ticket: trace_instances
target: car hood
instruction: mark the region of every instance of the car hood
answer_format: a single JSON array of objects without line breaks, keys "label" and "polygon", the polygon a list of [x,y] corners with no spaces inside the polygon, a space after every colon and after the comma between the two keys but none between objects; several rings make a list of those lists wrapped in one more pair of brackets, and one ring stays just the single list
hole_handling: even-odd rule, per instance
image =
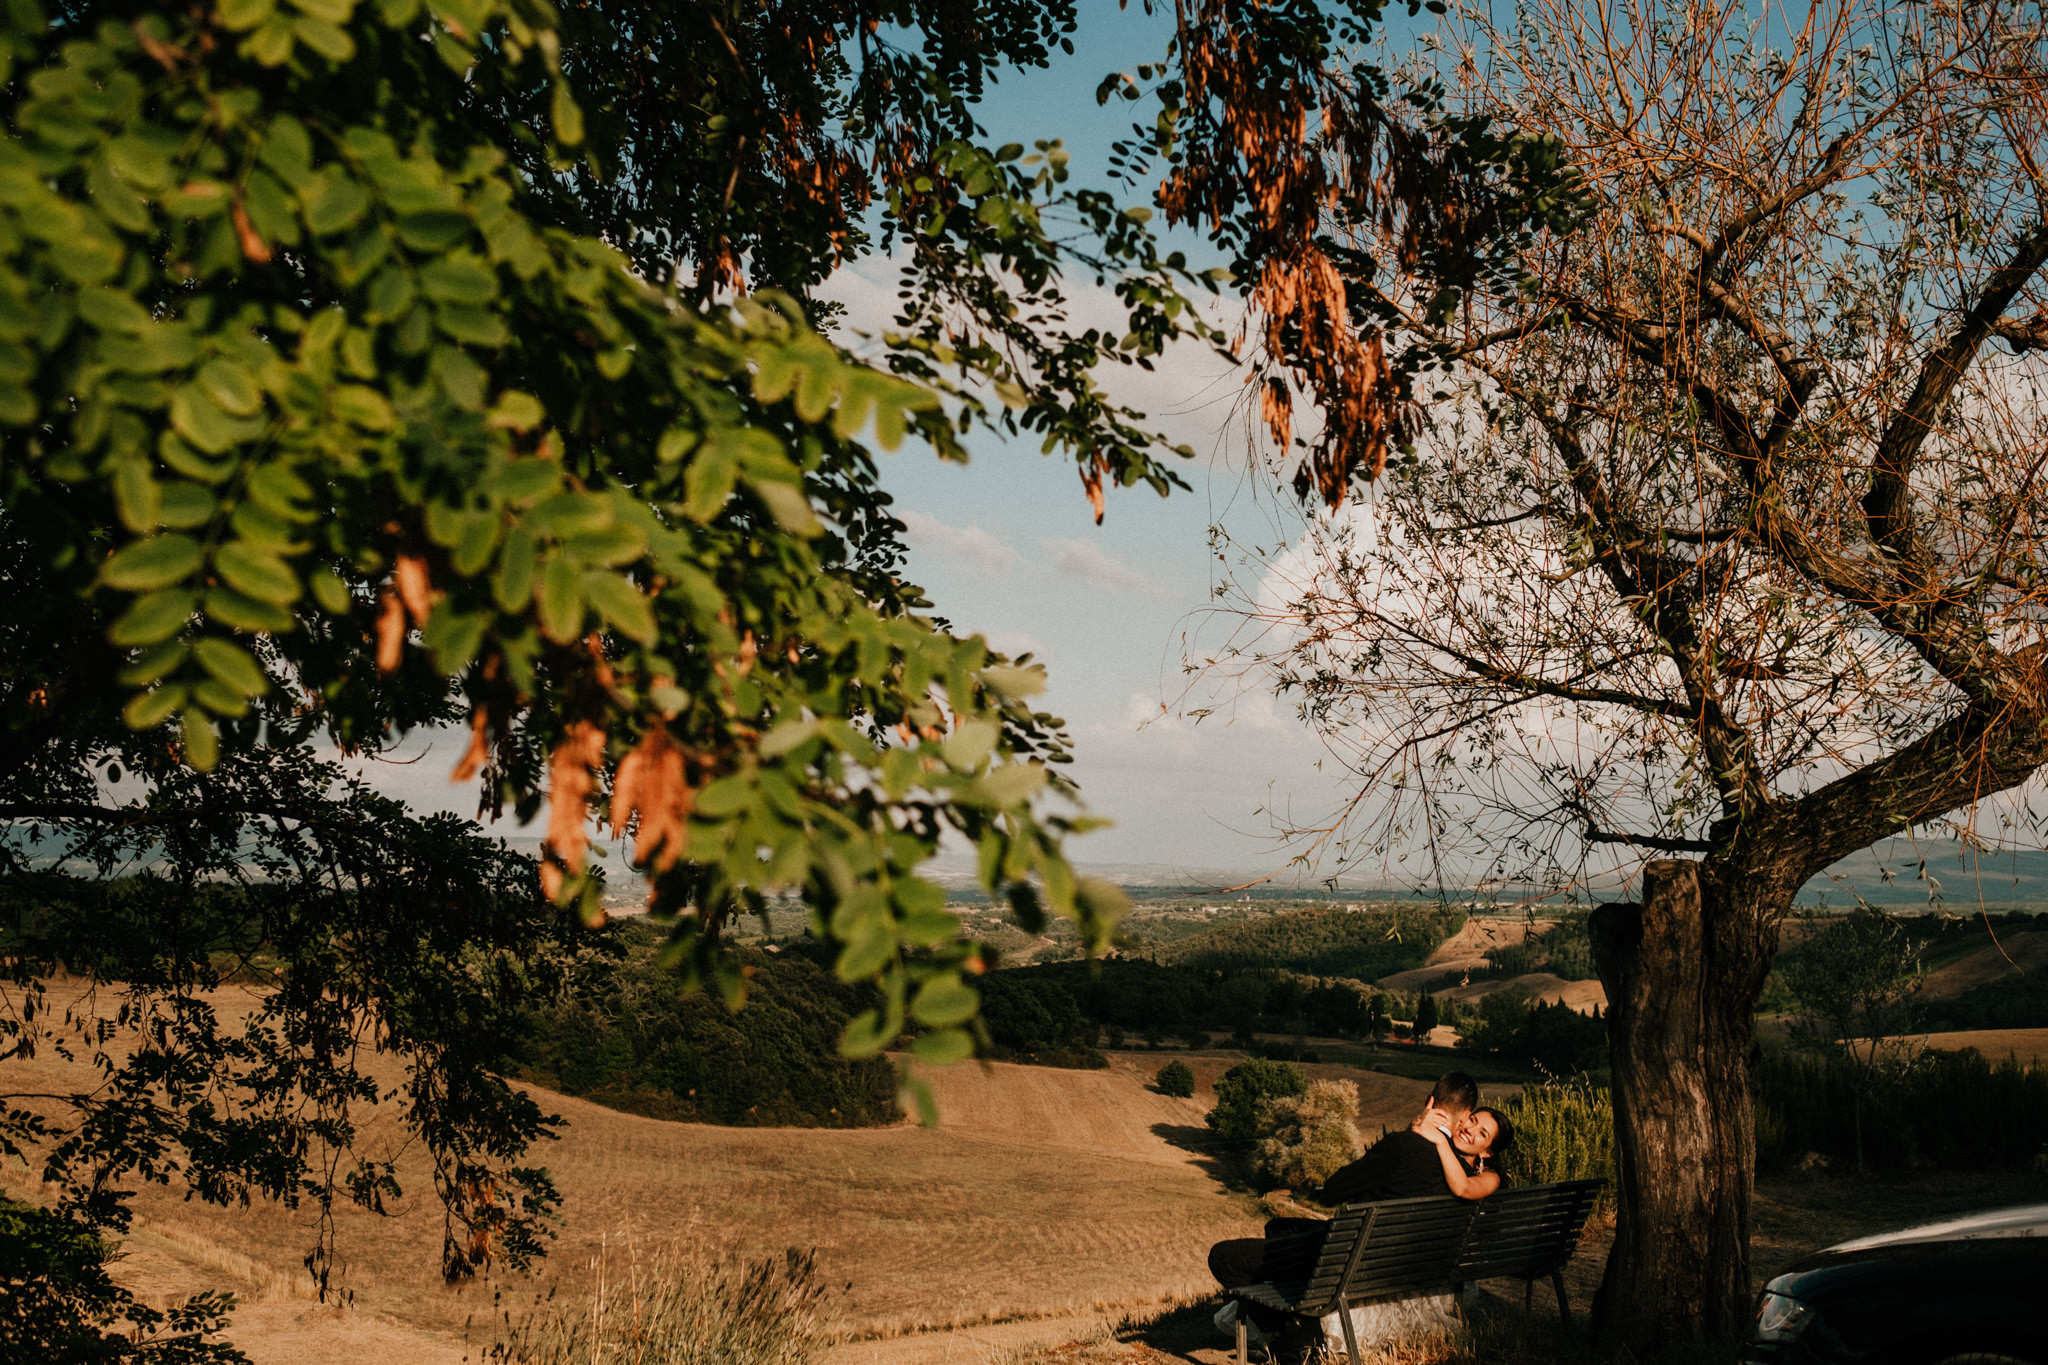
[{"label": "car hood", "polygon": [[1978,1213],[1961,1218],[1882,1233],[1841,1243],[1825,1249],[1820,1255],[1859,1252],[1912,1243],[1960,1241],[1993,1238],[2048,1237],[2048,1204],[2035,1204]]}]

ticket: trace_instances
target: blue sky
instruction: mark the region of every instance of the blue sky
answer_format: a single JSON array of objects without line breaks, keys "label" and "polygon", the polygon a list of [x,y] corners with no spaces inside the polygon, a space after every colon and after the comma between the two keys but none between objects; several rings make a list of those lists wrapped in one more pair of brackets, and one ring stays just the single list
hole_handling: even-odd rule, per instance
[{"label": "blue sky", "polygon": [[[945,465],[925,450],[882,456],[883,477],[909,530],[910,572],[959,632],[984,634],[999,649],[1037,654],[1051,674],[1044,705],[1067,720],[1075,745],[1074,769],[1091,811],[1116,823],[1072,848],[1083,864],[1245,875],[1284,871],[1290,854],[1274,837],[1276,811],[1298,824],[1329,815],[1350,791],[1316,739],[1257,680],[1185,674],[1182,666],[1227,638],[1233,622],[1207,610],[1220,565],[1209,549],[1209,527],[1224,523],[1236,540],[1273,550],[1297,531],[1292,502],[1247,471],[1247,426],[1237,408],[1243,380],[1202,348],[1187,348],[1149,374],[1127,370],[1104,380],[1115,396],[1150,413],[1161,430],[1199,452],[1180,472],[1193,487],[1163,500],[1144,488],[1113,491],[1103,525],[1096,526],[1070,460],[1038,455],[1036,442],[976,437],[970,466]],[[981,112],[991,145],[1059,137],[1071,149],[1078,183],[1107,185],[1107,150],[1145,105],[1096,106],[1093,91],[1104,74],[1157,58],[1169,31],[1171,16],[1087,0],[1074,54],[1047,71],[1012,73],[988,90]],[[419,807],[473,812],[474,792],[446,781],[464,738],[439,732],[415,736],[390,760],[363,765],[374,785]],[[848,304],[848,327],[879,329],[892,311],[895,273],[887,260],[868,260],[842,273],[827,291]],[[1087,280],[1068,281],[1077,315],[1109,317],[1114,304]],[[1173,241],[1206,266],[1205,245],[1184,233]],[[1396,43],[1410,42],[1416,23],[1396,17]],[[1884,855],[1894,862],[1911,851],[1904,843]],[[539,826],[494,832],[534,837]]]}]

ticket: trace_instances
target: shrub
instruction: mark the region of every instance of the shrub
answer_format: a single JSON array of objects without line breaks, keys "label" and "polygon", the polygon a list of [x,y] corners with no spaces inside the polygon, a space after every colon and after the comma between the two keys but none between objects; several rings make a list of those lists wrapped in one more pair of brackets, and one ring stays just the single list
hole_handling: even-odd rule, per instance
[{"label": "shrub", "polygon": [[166,1313],[136,1302],[129,1291],[113,1283],[106,1269],[116,1249],[64,1214],[0,1198],[0,1357],[9,1360],[124,1360],[138,1363],[247,1365],[247,1357],[227,1343],[203,1339],[224,1329],[233,1302],[231,1295],[205,1292]]},{"label": "shrub", "polygon": [[899,1116],[895,1070],[886,1057],[847,1061],[838,1053],[838,1039],[848,1020],[868,1003],[862,989],[838,981],[831,971],[791,950],[776,956],[748,950],[737,955],[752,971],[745,1006],[731,1011],[715,995],[686,991],[679,974],[660,963],[661,936],[644,924],[625,924],[614,929],[607,943],[613,957],[584,964],[572,994],[528,1015],[505,1062],[513,1075],[618,1109],[657,1118],[747,1126],[858,1126],[894,1122]]},{"label": "shrub", "polygon": [[1581,1074],[1572,1078],[1527,1085],[1504,1109],[1515,1130],[1515,1144],[1502,1159],[1503,1172],[1513,1184],[1534,1184],[1593,1178],[1608,1180],[1609,1188],[1601,1197],[1601,1207],[1611,1207],[1616,1176],[1613,1113],[1610,1090]]},{"label": "shrub", "polygon": [[1285,1062],[1248,1060],[1232,1067],[1218,1080],[1216,1088],[1218,1103],[1205,1117],[1206,1124],[1223,1139],[1248,1142],[1259,1136],[1271,1100],[1305,1094],[1308,1088],[1307,1077],[1298,1066]]},{"label": "shrub", "polygon": [[1874,1071],[1844,1055],[1766,1054],[1756,1070],[1758,1166],[1765,1171],[1786,1166],[1811,1153],[1852,1164],[1856,1158],[1855,1098],[1862,1089],[1862,1138],[1867,1165],[1880,1170],[1915,1167],[1980,1168],[2021,1165],[2040,1155],[2048,1138],[2048,1067],[2025,1065],[2011,1057],[1993,1064],[1971,1048],[1957,1052],[1929,1050],[1882,1059]]},{"label": "shrub", "polygon": [[665,1247],[643,1265],[633,1258],[629,1240],[625,1265],[609,1247],[594,1262],[595,1282],[588,1301],[567,1306],[545,1301],[524,1319],[507,1318],[501,1339],[483,1355],[488,1365],[636,1365],[657,1360],[665,1365],[809,1365],[821,1358],[825,1345],[825,1292],[816,1275],[813,1252],[795,1249],[751,1263],[699,1261]]},{"label": "shrub", "polygon": [[1183,1061],[1175,1060],[1162,1066],[1155,1077],[1155,1083],[1162,1094],[1173,1097],[1190,1098],[1195,1094],[1195,1079],[1192,1071]]},{"label": "shrub", "polygon": [[1319,1186],[1344,1165],[1357,1158],[1363,1148],[1355,1121],[1358,1110],[1358,1094],[1355,1082],[1320,1080],[1311,1083],[1303,1095],[1278,1098],[1270,1103],[1265,1131],[1256,1148],[1256,1164],[1261,1177],[1274,1184],[1292,1187]]}]

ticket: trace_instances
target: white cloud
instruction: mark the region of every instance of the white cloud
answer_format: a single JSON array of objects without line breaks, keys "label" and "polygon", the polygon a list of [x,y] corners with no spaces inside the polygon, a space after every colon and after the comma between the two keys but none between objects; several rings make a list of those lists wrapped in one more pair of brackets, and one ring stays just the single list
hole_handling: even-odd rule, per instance
[{"label": "white cloud", "polygon": [[1023,557],[1019,551],[980,526],[956,527],[928,514],[910,508],[898,508],[896,514],[907,528],[907,538],[913,550],[930,554],[963,572],[987,579],[1001,579],[1014,573],[1023,566]]},{"label": "white cloud", "polygon": [[1161,581],[1126,563],[1090,540],[1080,538],[1046,537],[1041,542],[1051,555],[1054,568],[1059,572],[1108,591],[1146,596],[1159,600],[1172,600],[1176,595]]}]

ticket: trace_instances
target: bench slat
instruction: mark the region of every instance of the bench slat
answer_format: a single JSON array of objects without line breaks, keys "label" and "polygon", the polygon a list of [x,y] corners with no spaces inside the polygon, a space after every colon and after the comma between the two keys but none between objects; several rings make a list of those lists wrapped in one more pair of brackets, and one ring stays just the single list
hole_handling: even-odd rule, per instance
[{"label": "bench slat", "polygon": [[1310,1255],[1306,1247],[1297,1264],[1285,1265],[1272,1281],[1231,1291],[1237,1297],[1287,1312],[1316,1316],[1333,1309],[1339,1298],[1353,1306],[1451,1291],[1461,1282],[1500,1277],[1536,1278],[1560,1268],[1573,1255],[1584,1223],[1604,1182],[1580,1181],[1508,1190],[1472,1204],[1445,1196],[1343,1206],[1331,1221],[1319,1250]]}]

